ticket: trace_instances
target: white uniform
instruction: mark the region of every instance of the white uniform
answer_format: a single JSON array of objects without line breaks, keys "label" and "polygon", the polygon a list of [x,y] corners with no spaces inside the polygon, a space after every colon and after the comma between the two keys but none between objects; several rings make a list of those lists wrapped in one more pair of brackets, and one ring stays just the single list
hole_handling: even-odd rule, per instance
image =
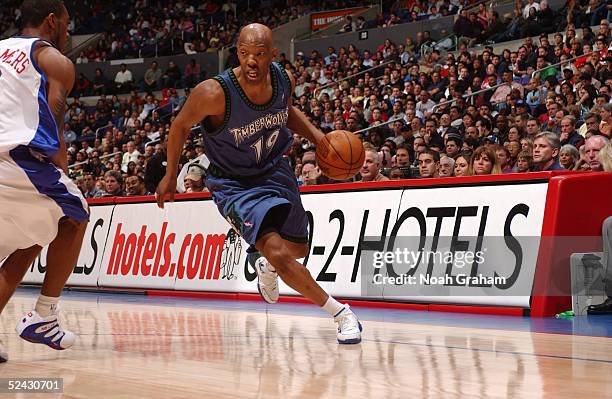
[{"label": "white uniform", "polygon": [[65,216],[81,221],[88,219],[87,204],[76,185],[58,168],[46,160],[59,150],[59,130],[47,101],[47,78],[32,57],[32,49],[37,41],[45,45],[51,44],[32,37],[16,37],[0,41],[0,260],[17,250],[37,244],[43,246],[48,244],[57,236],[58,220]]}]

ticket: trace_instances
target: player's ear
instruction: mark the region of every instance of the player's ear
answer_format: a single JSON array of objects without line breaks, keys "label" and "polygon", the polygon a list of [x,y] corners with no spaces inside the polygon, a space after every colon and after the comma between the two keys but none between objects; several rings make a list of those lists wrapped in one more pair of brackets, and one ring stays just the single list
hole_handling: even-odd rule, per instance
[{"label": "player's ear", "polygon": [[278,49],[274,47],[273,49],[272,47],[272,57],[273,59],[277,59],[278,53]]}]

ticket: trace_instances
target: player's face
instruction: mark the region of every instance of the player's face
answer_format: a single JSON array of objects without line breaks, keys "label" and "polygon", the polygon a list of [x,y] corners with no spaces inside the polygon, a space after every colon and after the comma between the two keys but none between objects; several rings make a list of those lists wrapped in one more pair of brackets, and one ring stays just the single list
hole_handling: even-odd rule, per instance
[{"label": "player's face", "polygon": [[249,83],[260,83],[266,79],[268,75],[270,64],[276,52],[270,46],[252,41],[247,41],[245,42],[239,43],[238,54],[242,75]]},{"label": "player's face", "polygon": [[69,37],[68,29],[69,21],[69,15],[67,10],[64,6],[61,14],[53,14],[52,20],[52,24],[54,31],[54,37],[53,39],[54,43],[61,52],[64,52],[66,49]]}]

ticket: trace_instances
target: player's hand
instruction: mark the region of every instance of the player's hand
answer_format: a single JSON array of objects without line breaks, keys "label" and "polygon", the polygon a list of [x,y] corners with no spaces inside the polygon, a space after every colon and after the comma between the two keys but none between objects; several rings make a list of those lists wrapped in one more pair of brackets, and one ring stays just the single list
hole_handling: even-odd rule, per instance
[{"label": "player's hand", "polygon": [[166,174],[159,184],[156,190],[156,200],[159,208],[164,209],[164,203],[167,198],[170,202],[174,202],[175,193],[176,193],[177,178],[170,175]]}]

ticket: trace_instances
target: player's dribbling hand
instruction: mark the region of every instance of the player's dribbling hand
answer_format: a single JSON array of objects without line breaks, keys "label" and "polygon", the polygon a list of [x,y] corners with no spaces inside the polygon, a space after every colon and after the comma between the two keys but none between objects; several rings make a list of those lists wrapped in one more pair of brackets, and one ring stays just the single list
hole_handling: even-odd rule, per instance
[{"label": "player's dribbling hand", "polygon": [[167,198],[170,202],[174,202],[174,199],[176,191],[177,179],[167,174],[166,174],[159,184],[156,190],[156,200],[159,208],[164,209],[164,203]]}]

